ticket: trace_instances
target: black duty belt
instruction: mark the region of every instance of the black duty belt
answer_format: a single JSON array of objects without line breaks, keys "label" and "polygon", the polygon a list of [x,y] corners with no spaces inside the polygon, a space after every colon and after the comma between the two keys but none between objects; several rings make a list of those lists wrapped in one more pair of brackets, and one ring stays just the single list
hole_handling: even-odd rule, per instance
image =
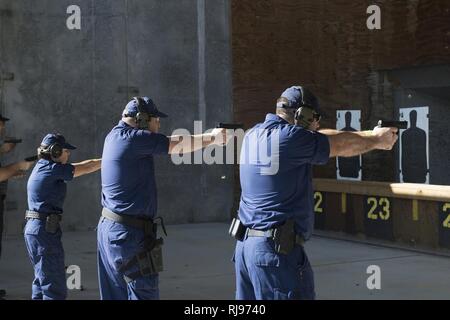
[{"label": "black duty belt", "polygon": [[59,213],[49,213],[51,214],[45,213],[41,213],[33,211],[27,210],[26,211],[25,219],[35,219],[46,220],[48,216],[52,215],[56,215],[58,218],[60,222],[62,218],[62,215]]},{"label": "black duty belt", "polygon": [[153,222],[152,218],[148,220],[144,219],[136,218],[130,216],[124,215],[119,215],[105,208],[103,208],[102,212],[102,216],[112,221],[117,222],[124,225],[136,228],[143,230],[147,232],[152,230]]},{"label": "black duty belt", "polygon": [[[272,238],[274,235],[274,230],[276,229],[270,229],[265,231],[247,228],[246,233],[248,238],[249,237],[261,237]],[[305,241],[304,242],[304,238],[300,235],[296,234],[295,241],[296,244],[299,245],[303,246]]]}]

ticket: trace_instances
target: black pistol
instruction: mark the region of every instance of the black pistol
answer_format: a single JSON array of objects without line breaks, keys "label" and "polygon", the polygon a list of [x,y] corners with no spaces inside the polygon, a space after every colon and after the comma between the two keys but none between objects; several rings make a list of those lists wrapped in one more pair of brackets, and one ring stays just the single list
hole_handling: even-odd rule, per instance
[{"label": "black pistol", "polygon": [[13,138],[4,140],[4,143],[10,143],[17,144],[22,142],[22,139],[11,139]]},{"label": "black pistol", "polygon": [[243,124],[237,123],[238,124],[230,123],[218,123],[216,127],[216,128],[231,129],[235,130],[238,129],[243,129]]},{"label": "black pistol", "polygon": [[31,156],[24,159],[25,161],[29,162],[33,162],[38,160],[38,156],[36,155],[32,156]]},{"label": "black pistol", "polygon": [[404,130],[408,128],[408,122],[406,121],[393,121],[379,120],[378,123],[378,127],[382,128],[383,127],[391,127],[400,129]]}]

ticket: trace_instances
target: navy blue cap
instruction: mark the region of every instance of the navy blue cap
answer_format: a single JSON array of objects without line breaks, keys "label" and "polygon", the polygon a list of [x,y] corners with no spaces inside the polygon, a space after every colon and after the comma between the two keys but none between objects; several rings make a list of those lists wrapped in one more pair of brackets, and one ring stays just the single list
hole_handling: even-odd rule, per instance
[{"label": "navy blue cap", "polygon": [[280,98],[285,98],[287,101],[279,102],[277,103],[277,107],[290,108],[298,109],[300,107],[304,106],[308,106],[313,109],[316,113],[320,113],[319,107],[319,103],[317,98],[312,92],[305,88],[301,86],[293,86],[285,90],[282,94]]},{"label": "navy blue cap", "polygon": [[[141,97],[142,101],[141,106],[141,112],[144,112],[149,114],[150,116],[155,117],[159,117],[164,118],[168,117],[166,114],[159,111],[153,101],[148,97]],[[132,99],[126,106],[124,111],[123,114],[129,117],[133,117],[136,116],[139,111],[138,108],[138,104],[136,100],[137,99]]]},{"label": "navy blue cap", "polygon": [[44,138],[41,143],[41,145],[48,146],[49,146],[56,143],[60,145],[64,149],[68,149],[73,150],[77,148],[67,142],[66,143],[65,137],[60,134],[47,134]]}]

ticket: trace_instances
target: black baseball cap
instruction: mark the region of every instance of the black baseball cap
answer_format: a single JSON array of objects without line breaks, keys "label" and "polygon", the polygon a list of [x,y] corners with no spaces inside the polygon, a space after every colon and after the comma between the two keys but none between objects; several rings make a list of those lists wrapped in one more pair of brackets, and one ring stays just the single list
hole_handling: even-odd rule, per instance
[{"label": "black baseball cap", "polygon": [[5,117],[0,114],[0,121],[4,121],[5,122],[10,120],[10,119]]}]

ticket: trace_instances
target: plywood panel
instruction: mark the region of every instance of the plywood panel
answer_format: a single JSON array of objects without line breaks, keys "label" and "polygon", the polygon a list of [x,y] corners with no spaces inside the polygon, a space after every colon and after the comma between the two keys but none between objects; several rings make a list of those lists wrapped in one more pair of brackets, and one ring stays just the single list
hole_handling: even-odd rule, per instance
[{"label": "plywood panel", "polygon": [[[450,63],[450,0],[405,0],[375,1],[382,9],[382,30],[369,31],[366,26],[366,9],[374,1],[320,0],[232,0],[233,103],[235,120],[244,123],[247,128],[263,120],[265,114],[274,111],[275,101],[286,87],[296,84],[302,84],[311,88],[319,97],[327,115],[322,122],[322,127],[333,127],[335,123],[335,110],[349,107],[362,110],[362,120],[363,128],[373,127],[378,117],[390,118],[394,115],[393,104],[379,98],[390,94],[384,78],[376,77],[376,71],[389,69],[424,65]],[[394,178],[394,160],[390,153],[370,153],[363,159],[370,170],[365,172],[366,177],[384,182]],[[327,166],[315,170],[318,177],[334,177],[334,165],[331,161]]]},{"label": "plywood panel", "polygon": [[327,193],[326,198],[327,196],[327,211],[326,220],[325,224],[326,230],[339,231],[344,231],[346,222],[345,216],[342,212],[341,195],[337,193]]}]

